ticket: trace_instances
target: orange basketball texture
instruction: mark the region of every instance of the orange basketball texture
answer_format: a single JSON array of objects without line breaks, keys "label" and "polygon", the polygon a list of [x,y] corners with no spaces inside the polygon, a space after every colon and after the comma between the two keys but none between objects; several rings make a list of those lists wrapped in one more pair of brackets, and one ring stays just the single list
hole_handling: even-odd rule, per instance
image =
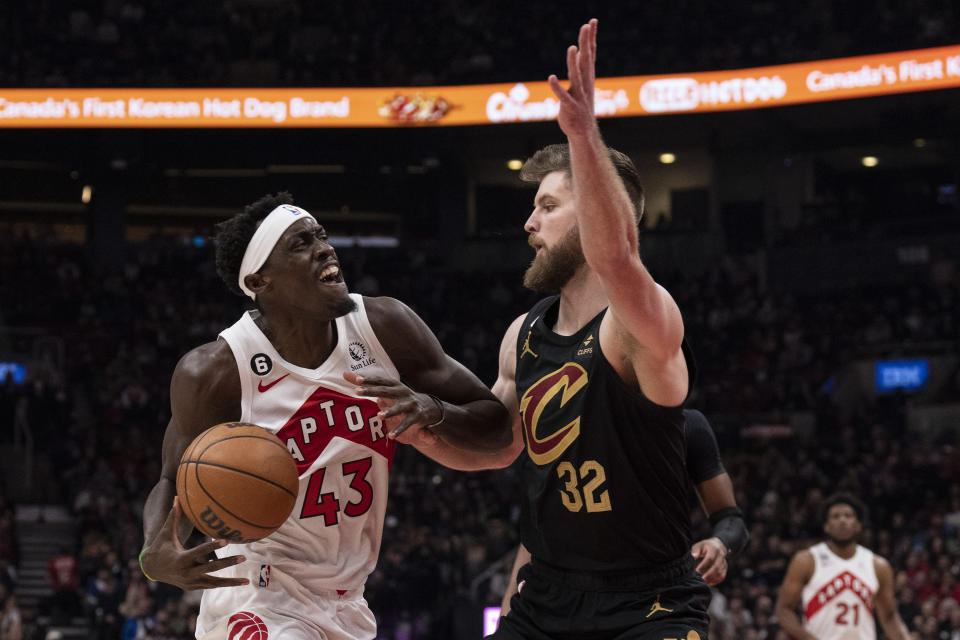
[{"label": "orange basketball texture", "polygon": [[266,537],[280,527],[289,515],[295,503],[299,484],[297,468],[292,455],[276,436],[259,426],[242,422],[218,424],[199,434],[187,448],[179,464],[177,476],[177,492],[184,512],[197,529],[210,537],[227,539],[233,542],[249,542]]}]

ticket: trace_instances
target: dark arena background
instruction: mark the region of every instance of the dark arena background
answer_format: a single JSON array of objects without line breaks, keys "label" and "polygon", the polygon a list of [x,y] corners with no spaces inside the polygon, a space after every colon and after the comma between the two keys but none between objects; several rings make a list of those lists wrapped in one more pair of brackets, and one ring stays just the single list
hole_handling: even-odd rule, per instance
[{"label": "dark arena background", "polygon": [[[179,357],[235,321],[245,305],[219,282],[213,267],[213,226],[266,193],[288,189],[333,235],[352,292],[400,298],[421,315],[450,354],[493,384],[502,332],[535,298],[520,283],[532,255],[523,228],[534,193],[507,164],[564,138],[555,121],[443,126],[415,122],[386,127],[126,128],[10,125],[10,111],[0,122],[0,638],[192,638],[200,594],[146,581],[138,568],[143,500],[159,476],[160,442],[170,414],[168,380]],[[823,537],[817,509],[825,496],[841,488],[861,496],[871,511],[861,542],[892,562],[899,611],[916,639],[960,639],[960,343],[960,88],[923,88],[870,97],[708,112],[677,111],[600,119],[605,140],[637,162],[648,194],[640,247],[645,264],[679,303],[700,371],[690,404],[711,421],[753,538],[712,597],[711,639],[784,639],[772,607],[790,555]],[[960,45],[958,4],[928,1],[828,3],[585,2],[577,10],[485,0],[403,5],[370,2],[89,0],[0,4],[0,98],[11,90],[175,88],[315,88],[438,87],[493,83],[542,83],[551,72],[565,75],[564,52],[583,20],[599,17],[598,77],[691,74]],[[365,591],[384,640],[481,638],[486,607],[499,606],[518,541],[518,485],[514,471],[450,472],[403,446],[394,463],[381,557]],[[710,532],[691,491],[695,540]],[[960,57],[941,71],[960,69]]]}]

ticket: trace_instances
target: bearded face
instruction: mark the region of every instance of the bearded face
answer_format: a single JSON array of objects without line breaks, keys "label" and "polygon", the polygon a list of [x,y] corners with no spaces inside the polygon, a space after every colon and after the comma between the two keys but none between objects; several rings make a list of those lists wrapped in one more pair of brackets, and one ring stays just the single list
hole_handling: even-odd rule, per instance
[{"label": "bearded face", "polygon": [[525,273],[523,283],[525,287],[539,293],[548,294],[559,293],[575,274],[580,267],[585,264],[585,259],[581,245],[578,227],[574,225],[556,245],[550,248],[538,244],[535,236],[531,235],[530,241],[531,245],[541,247]]}]

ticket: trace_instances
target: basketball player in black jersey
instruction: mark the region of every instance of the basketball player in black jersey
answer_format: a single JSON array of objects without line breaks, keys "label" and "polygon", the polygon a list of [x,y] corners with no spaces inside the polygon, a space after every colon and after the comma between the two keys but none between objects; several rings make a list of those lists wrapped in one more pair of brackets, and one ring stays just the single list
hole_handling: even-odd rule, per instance
[{"label": "basketball player in black jersey", "polygon": [[[717,442],[710,424],[701,412],[693,409],[684,409],[685,420],[686,458],[687,473],[702,507],[712,525],[712,535],[695,543],[691,549],[691,555],[697,560],[696,570],[711,587],[725,580],[727,569],[727,559],[740,552],[749,543],[749,535],[741,511],[737,506],[732,481],[722,462]],[[511,599],[518,591],[517,576],[520,568],[530,562],[530,552],[521,544],[514,562],[510,581],[501,603],[501,616],[509,612]],[[655,603],[650,609],[656,609],[659,603]]]},{"label": "basketball player in black jersey", "polygon": [[460,468],[504,467],[522,455],[522,541],[533,559],[520,575],[527,583],[495,635],[499,638],[551,639],[562,638],[679,638],[695,640],[706,637],[709,588],[695,570],[691,553],[682,411],[694,374],[680,313],[671,295],[653,280],[638,255],[638,221],[643,211],[643,196],[636,169],[628,157],[605,146],[593,111],[597,21],[580,28],[579,45],[567,49],[568,89],[553,75],[548,80],[560,103],[558,121],[570,144],[543,148],[525,164],[520,176],[540,184],[525,228],[536,255],[524,278],[526,287],[557,295],[544,299],[510,325],[501,347],[499,375],[493,390],[514,416],[514,442],[496,455],[465,455],[439,434],[430,456]]},{"label": "basketball player in black jersey", "polygon": [[742,551],[747,546],[750,537],[742,512],[737,505],[732,481],[722,462],[717,442],[711,425],[700,411],[688,409],[684,411],[685,422],[686,454],[687,472],[702,507],[712,526],[712,536],[694,543],[690,552],[697,561],[696,570],[709,585],[714,586],[725,580],[727,569],[727,559]]}]

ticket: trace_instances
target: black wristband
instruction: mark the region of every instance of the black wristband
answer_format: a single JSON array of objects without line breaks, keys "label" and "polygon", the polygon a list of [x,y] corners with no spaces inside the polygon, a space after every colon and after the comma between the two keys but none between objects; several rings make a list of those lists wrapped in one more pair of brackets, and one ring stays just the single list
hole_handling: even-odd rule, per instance
[{"label": "black wristband", "polygon": [[731,507],[726,507],[718,510],[709,515],[709,520],[714,528],[723,519],[731,516],[743,518],[743,511],[738,507],[735,506]]},{"label": "black wristband", "polygon": [[711,514],[710,521],[713,526],[713,536],[721,540],[728,550],[730,556],[737,554],[748,544],[750,536],[743,517],[742,511],[736,507],[728,507]]}]

